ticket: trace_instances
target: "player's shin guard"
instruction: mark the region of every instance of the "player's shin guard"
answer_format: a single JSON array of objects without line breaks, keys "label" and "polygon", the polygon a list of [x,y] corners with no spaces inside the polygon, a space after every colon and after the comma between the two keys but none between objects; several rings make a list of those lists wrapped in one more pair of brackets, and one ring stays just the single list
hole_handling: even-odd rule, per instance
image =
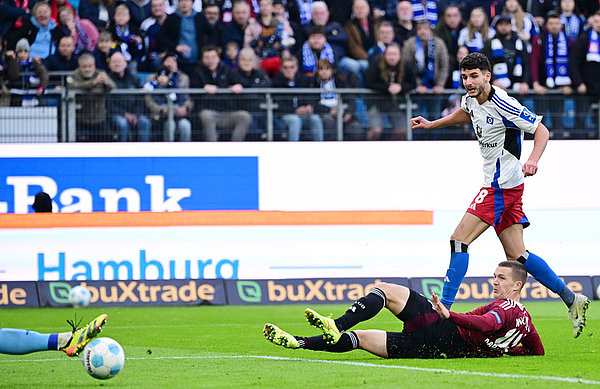
[{"label": "player's shin guard", "polygon": [[57,344],[58,334],[41,334],[37,332],[18,329],[3,328],[5,329],[0,329],[0,353],[18,355],[31,353],[32,352],[50,350],[57,350]]},{"label": "player's shin guard", "polygon": [[380,288],[373,288],[367,295],[362,297],[351,305],[351,306],[342,316],[335,320],[336,327],[341,331],[344,331],[349,329],[360,322],[365,321],[373,317],[385,306],[386,300],[386,295]]},{"label": "player's shin guard", "polygon": [[357,336],[353,331],[343,333],[337,343],[333,344],[328,343],[321,335],[310,337],[302,337],[296,336],[301,348],[317,351],[339,352],[338,353],[350,351],[359,348],[359,341]]},{"label": "player's shin guard", "polygon": [[567,306],[571,306],[575,298],[575,295],[547,264],[542,258],[528,251],[526,251],[522,256],[517,259],[536,280],[549,289],[560,296]]},{"label": "player's shin guard", "polygon": [[468,245],[455,240],[450,240],[451,250],[451,255],[450,264],[444,280],[441,302],[448,308],[454,303],[454,300],[460,286],[468,268],[469,257],[468,250]]}]

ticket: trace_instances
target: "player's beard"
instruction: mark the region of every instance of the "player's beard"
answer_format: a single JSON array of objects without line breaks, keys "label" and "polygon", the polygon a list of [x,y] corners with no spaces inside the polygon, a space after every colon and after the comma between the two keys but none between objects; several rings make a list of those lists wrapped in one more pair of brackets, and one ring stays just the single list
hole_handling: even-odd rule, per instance
[{"label": "player's beard", "polygon": [[476,88],[477,92],[477,94],[471,97],[476,99],[477,98],[484,92],[485,88],[485,83],[479,87]]}]

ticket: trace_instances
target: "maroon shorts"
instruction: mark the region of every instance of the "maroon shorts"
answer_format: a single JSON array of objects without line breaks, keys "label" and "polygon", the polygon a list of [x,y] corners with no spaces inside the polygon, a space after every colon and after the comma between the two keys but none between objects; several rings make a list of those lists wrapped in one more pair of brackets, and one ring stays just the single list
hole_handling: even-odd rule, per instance
[{"label": "maroon shorts", "polygon": [[525,229],[530,224],[522,208],[522,196],[524,188],[523,184],[513,188],[501,188],[485,187],[481,189],[467,210],[467,212],[476,216],[488,224],[494,227],[497,235],[510,226],[514,224],[523,224]]}]

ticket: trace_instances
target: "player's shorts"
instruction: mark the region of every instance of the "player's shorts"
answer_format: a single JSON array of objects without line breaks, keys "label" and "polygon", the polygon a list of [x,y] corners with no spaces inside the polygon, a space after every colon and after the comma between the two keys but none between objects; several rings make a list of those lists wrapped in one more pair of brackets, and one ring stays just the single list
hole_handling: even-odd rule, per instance
[{"label": "player's shorts", "polygon": [[507,228],[514,224],[522,224],[525,229],[530,224],[522,208],[523,204],[522,199],[524,185],[522,184],[513,188],[500,188],[486,187],[482,188],[472,202],[467,212],[476,216],[488,224],[494,227],[497,235],[498,235]]},{"label": "player's shorts", "polygon": [[441,318],[434,309],[430,301],[414,290],[410,290],[410,295],[404,310],[396,316],[404,322],[404,328],[402,332],[387,332],[387,348],[388,358],[452,358],[473,356],[477,355],[473,349],[460,335],[456,325],[452,322]]}]

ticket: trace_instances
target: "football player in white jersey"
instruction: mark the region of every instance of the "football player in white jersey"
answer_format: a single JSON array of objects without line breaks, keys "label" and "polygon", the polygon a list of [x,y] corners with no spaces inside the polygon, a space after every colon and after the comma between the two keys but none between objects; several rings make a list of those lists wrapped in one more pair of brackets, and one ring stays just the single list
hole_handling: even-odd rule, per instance
[{"label": "football player in white jersey", "polygon": [[[467,93],[462,97],[461,108],[449,115],[432,122],[420,116],[411,119],[412,129],[432,129],[472,122],[484,162],[484,184],[474,199],[451,237],[451,256],[449,268],[445,277],[441,302],[449,308],[452,304],[468,267],[468,246],[489,227],[493,226],[505,252],[507,259],[520,261],[535,279],[560,296],[569,309],[569,317],[573,325],[573,336],[578,338],[585,325],[585,314],[590,302],[586,296],[573,293],[542,258],[526,250],[523,238],[523,229],[530,224],[522,209],[522,199],[524,177],[536,174],[539,160],[543,153],[549,138],[549,131],[541,121],[541,117],[531,112],[501,89],[490,84],[491,66],[486,56],[480,53],[471,53],[460,62],[460,69],[463,83]],[[523,165],[519,162],[524,131],[534,135],[534,147],[528,159]]]}]

